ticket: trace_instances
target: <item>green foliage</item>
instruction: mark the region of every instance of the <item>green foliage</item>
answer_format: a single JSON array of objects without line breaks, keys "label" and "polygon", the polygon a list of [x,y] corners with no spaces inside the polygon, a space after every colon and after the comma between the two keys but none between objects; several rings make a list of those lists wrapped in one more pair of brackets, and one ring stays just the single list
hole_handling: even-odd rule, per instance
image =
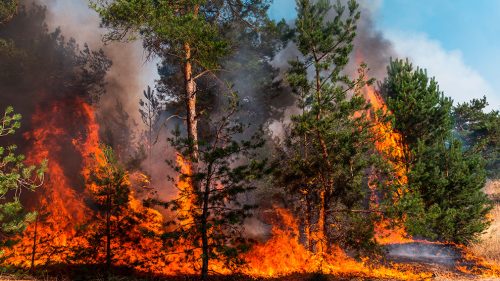
[{"label": "green foliage", "polygon": [[420,142],[419,146],[415,152],[415,163],[408,177],[411,188],[417,190],[421,196],[425,212],[425,216],[409,216],[409,223],[414,224],[421,224],[420,229],[416,228],[414,234],[421,235],[428,238],[461,243],[467,243],[472,241],[488,227],[489,223],[486,216],[491,207],[490,203],[486,195],[482,192],[485,182],[484,160],[478,155],[471,155],[464,152],[462,145],[459,140],[450,140],[451,143],[438,143],[428,146]]},{"label": "green foliage", "polygon": [[481,99],[474,99],[467,103],[458,104],[453,110],[453,118],[455,123],[454,130],[463,141],[467,148],[469,154],[475,154],[480,153],[487,162],[487,166],[488,176],[492,178],[500,178],[500,114],[498,110],[492,110],[489,112],[485,112],[485,109],[488,104],[485,96]]},{"label": "green foliage", "polygon": [[[46,162],[42,162],[40,166],[28,165],[24,164],[25,159],[23,155],[15,155],[16,145],[11,145],[6,147],[0,146],[0,235],[3,237],[0,246],[8,245],[12,242],[10,239],[13,235],[23,231],[27,220],[33,219],[35,214],[26,212],[21,203],[20,198],[21,191],[24,189],[32,190],[41,185],[43,178],[43,174],[46,166]],[[0,119],[0,137],[14,134],[16,130],[20,128],[21,114],[15,114],[12,107],[7,107],[6,111]]]},{"label": "green foliage", "polygon": [[[476,154],[468,152],[462,144],[452,134],[453,122],[452,101],[439,91],[438,83],[433,79],[429,79],[425,70],[413,67],[408,61],[396,60],[391,62],[388,68],[388,75],[382,86],[387,102],[388,107],[394,115],[394,127],[402,136],[404,151],[403,163],[408,173],[408,181],[407,192],[401,201],[399,212],[407,213],[407,227],[410,233],[427,238],[462,243],[472,242],[488,225],[486,215],[490,208],[490,202],[482,191],[485,181],[485,170],[482,158]],[[454,114],[466,118],[469,107],[464,105]],[[475,107],[482,107],[479,103]]]},{"label": "green foliage", "polygon": [[[179,172],[181,181],[188,184],[177,184],[179,191],[179,197],[163,204],[178,215],[172,223],[173,229],[164,234],[166,241],[170,244],[184,244],[189,248],[184,251],[189,261],[196,261],[202,259],[223,261],[228,268],[235,270],[244,262],[239,255],[249,249],[249,240],[243,236],[243,224],[246,218],[250,217],[255,206],[243,198],[256,188],[256,183],[269,173],[266,159],[259,159],[257,152],[264,144],[261,132],[249,137],[245,136],[246,126],[241,123],[234,117],[239,107],[237,94],[230,94],[224,115],[211,119],[210,136],[204,141],[200,142],[200,159],[198,171],[194,173],[181,168],[179,163],[168,162]],[[180,136],[177,130],[174,138],[170,139],[171,143],[184,158],[188,158],[189,148],[189,140]]]},{"label": "green foliage", "polygon": [[95,155],[96,161],[96,168],[91,170],[89,178],[89,184],[93,185],[92,192],[92,196],[94,203],[99,211],[113,215],[119,215],[122,209],[129,201],[130,187],[130,183],[128,179],[128,174],[126,171],[118,162],[111,147],[103,145],[101,145],[101,149],[104,155]]},{"label": "green foliage", "polygon": [[183,0],[170,1],[162,0],[153,1],[147,0],[120,0],[110,1],[94,0],[91,5],[101,16],[103,25],[109,27],[111,31],[106,35],[106,40],[113,40],[132,39],[137,34],[144,39],[146,48],[160,56],[173,56],[182,59],[185,51],[184,47],[186,43],[190,45],[193,55],[192,62],[202,69],[216,69],[219,65],[219,59],[229,53],[232,45],[221,35],[221,29],[230,26],[232,21],[243,20],[251,27],[257,27],[261,18],[266,17],[265,11],[268,6],[267,1],[259,0],[247,1],[235,3],[231,1]]},{"label": "green foliage", "polygon": [[387,69],[388,75],[384,81],[382,87],[382,93],[385,97],[389,109],[393,112],[395,121],[393,126],[401,135],[404,143],[407,148],[403,160],[407,166],[412,162],[410,151],[417,147],[420,140],[427,144],[438,140],[442,141],[449,135],[452,124],[451,116],[452,100],[444,95],[439,89],[438,83],[434,79],[427,76],[426,70],[414,67],[407,59],[406,61],[396,59],[391,61]]},{"label": "green foliage", "polygon": [[8,21],[14,16],[17,10],[18,6],[18,0],[4,0],[0,2],[0,24],[6,23]]}]

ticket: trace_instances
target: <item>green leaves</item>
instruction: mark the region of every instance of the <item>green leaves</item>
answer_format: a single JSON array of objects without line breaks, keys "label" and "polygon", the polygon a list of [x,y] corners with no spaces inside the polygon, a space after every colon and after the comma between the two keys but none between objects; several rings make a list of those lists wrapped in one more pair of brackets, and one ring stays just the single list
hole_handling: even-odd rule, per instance
[{"label": "green leaves", "polygon": [[[201,258],[207,261],[214,260],[222,261],[231,269],[237,269],[242,262],[240,254],[248,249],[249,240],[243,236],[243,224],[246,218],[250,217],[255,206],[250,204],[245,204],[242,198],[256,188],[256,183],[270,173],[266,159],[260,158],[256,151],[264,145],[261,131],[257,131],[255,135],[249,137],[245,135],[247,127],[239,122],[236,114],[239,108],[238,96],[231,91],[228,95],[222,115],[210,119],[208,130],[209,134],[199,144],[200,155],[196,171],[183,169],[179,164],[170,163],[179,174],[176,184],[180,194],[174,199],[162,205],[166,207],[176,215],[168,232],[163,236],[169,245],[184,244],[188,247],[200,248],[205,249],[205,254],[198,251],[186,251],[187,259],[196,261]],[[187,156],[191,145],[188,139],[180,136],[179,132],[174,132],[175,137],[170,139],[171,144],[180,155]]]},{"label": "green leaves", "polygon": [[[24,230],[26,221],[32,217],[32,214],[25,211],[20,201],[19,195],[23,189],[33,190],[42,184],[43,180],[43,175],[46,168],[46,161],[44,161],[38,166],[24,164],[25,157],[22,155],[15,155],[16,145],[11,145],[6,147],[0,147],[0,233],[8,237]],[[20,126],[21,114],[15,114],[12,107],[7,107],[3,116],[0,120],[0,137],[13,134]],[[11,244],[11,241],[7,238],[0,244],[3,246]]]},{"label": "green leaves", "polygon": [[494,178],[500,177],[500,114],[498,110],[493,110],[485,113],[485,109],[488,104],[485,96],[481,99],[474,99],[468,103],[459,104],[453,108],[454,131],[463,142],[469,154],[475,154],[479,153],[486,159],[487,163],[488,176]]},{"label": "green leaves", "polygon": [[394,127],[404,137],[404,142],[410,150],[415,149],[419,141],[423,141],[429,143],[437,139],[443,140],[449,136],[452,123],[451,116],[452,100],[444,95],[439,89],[438,85],[434,78],[428,78],[426,70],[418,68],[415,69],[410,62],[397,59],[389,63],[388,70],[388,76],[384,81],[382,88],[382,93],[385,97],[387,102],[388,108],[393,112],[395,120]]},{"label": "green leaves", "polygon": [[0,24],[3,24],[9,21],[15,14],[17,10],[18,6],[18,0],[3,0],[0,4]]}]

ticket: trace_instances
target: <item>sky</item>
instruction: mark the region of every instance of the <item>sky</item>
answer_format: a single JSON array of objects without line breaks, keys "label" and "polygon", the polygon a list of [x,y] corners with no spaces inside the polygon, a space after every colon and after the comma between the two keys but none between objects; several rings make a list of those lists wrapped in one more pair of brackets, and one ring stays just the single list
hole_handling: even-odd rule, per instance
[{"label": "sky", "polygon": [[[403,58],[407,57],[415,64],[426,69],[431,76],[435,76],[443,92],[453,98],[455,102],[463,102],[486,95],[490,104],[489,109],[500,109],[500,1],[496,0],[417,0],[359,0],[360,4],[369,6],[376,28],[392,43],[398,55]],[[274,0],[269,12],[272,18],[292,21],[296,14],[294,0]]]}]

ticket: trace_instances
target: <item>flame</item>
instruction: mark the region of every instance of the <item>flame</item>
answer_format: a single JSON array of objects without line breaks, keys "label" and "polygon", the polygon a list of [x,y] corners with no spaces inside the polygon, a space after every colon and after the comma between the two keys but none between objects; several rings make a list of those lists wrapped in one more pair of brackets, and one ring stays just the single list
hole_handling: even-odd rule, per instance
[{"label": "flame", "polygon": [[352,276],[361,277],[386,278],[394,278],[400,280],[423,280],[431,278],[431,274],[426,272],[417,272],[412,268],[404,268],[396,265],[391,268],[371,265],[367,259],[357,261],[350,257],[341,249],[335,246],[321,257],[307,250],[299,241],[299,231],[297,220],[286,210],[278,207],[274,207],[282,225],[281,228],[278,223],[273,225],[271,238],[267,242],[255,246],[250,252],[245,255],[248,264],[243,273],[254,277],[272,277],[285,276],[294,273],[311,273],[322,272],[322,273],[348,277]]},{"label": "flame", "polygon": [[[108,165],[99,144],[99,127],[92,107],[81,99],[76,98],[54,102],[47,108],[38,107],[32,117],[33,131],[26,134],[25,138],[32,143],[31,149],[27,154],[27,162],[36,163],[48,158],[48,169],[44,186],[38,192],[37,201],[33,203],[34,209],[38,214],[36,221],[30,224],[18,243],[6,253],[6,263],[26,267],[30,267],[32,258],[35,266],[62,263],[91,263],[95,261],[74,259],[74,250],[91,246],[78,231],[82,226],[92,223],[92,211],[85,203],[89,191],[98,187],[87,184],[92,168]],[[149,272],[152,270],[159,271],[167,265],[163,252],[163,244],[158,238],[163,227],[163,217],[158,211],[144,207],[131,191],[128,212],[140,215],[141,222],[132,229],[128,230],[126,241],[115,241],[112,247],[116,259],[115,265],[133,265],[135,269]],[[149,233],[148,237],[143,235]]]},{"label": "flame", "polygon": [[[408,181],[405,169],[402,163],[403,155],[405,148],[400,134],[394,130],[390,123],[379,119],[375,113],[380,111],[383,115],[392,114],[381,97],[372,86],[365,86],[364,91],[365,98],[371,105],[372,111],[369,117],[374,124],[373,131],[376,137],[375,147],[388,161],[395,171],[396,180],[398,185],[405,185]],[[376,239],[379,244],[401,243],[407,243],[415,241],[407,234],[401,222],[395,222],[387,219],[383,219],[375,225]],[[373,191],[371,200],[375,208],[378,204],[377,197]],[[399,188],[393,196],[395,201],[402,195],[403,191]],[[374,187],[370,184],[370,188],[374,191]]]}]

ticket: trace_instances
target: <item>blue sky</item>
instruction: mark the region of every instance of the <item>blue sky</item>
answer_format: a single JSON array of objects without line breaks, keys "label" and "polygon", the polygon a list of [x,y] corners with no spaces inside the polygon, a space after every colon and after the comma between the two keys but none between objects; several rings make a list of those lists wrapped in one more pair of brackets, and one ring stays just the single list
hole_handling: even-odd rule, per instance
[{"label": "blue sky", "polygon": [[[456,101],[460,102],[486,94],[492,109],[500,109],[500,1],[496,0],[417,0],[360,0],[361,4],[370,5],[373,12],[372,16],[377,27],[393,44],[399,56],[408,56],[416,64],[428,69],[430,75],[435,76],[445,94],[452,96]],[[295,0],[275,0],[270,10],[270,14],[274,19],[284,18],[291,21],[295,16]]]}]

